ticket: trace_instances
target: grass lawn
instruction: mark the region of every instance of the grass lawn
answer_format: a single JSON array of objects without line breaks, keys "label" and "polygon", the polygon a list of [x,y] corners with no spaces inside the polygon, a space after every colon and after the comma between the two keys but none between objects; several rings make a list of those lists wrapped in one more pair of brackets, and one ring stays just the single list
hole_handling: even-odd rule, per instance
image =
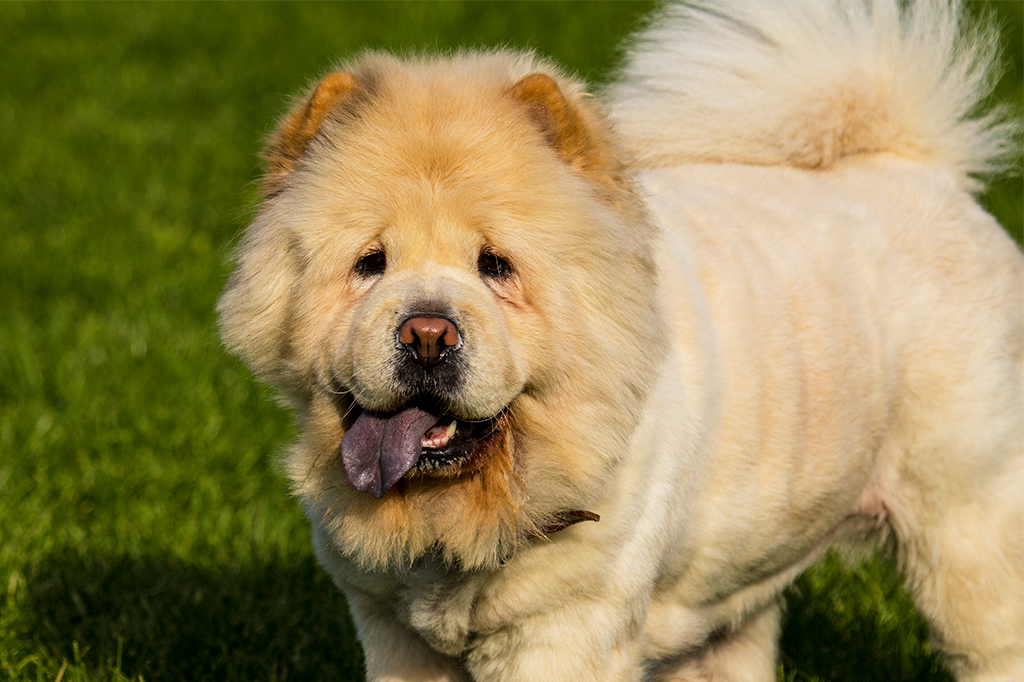
[{"label": "grass lawn", "polygon": [[[260,144],[292,96],[338,59],[367,46],[400,50],[505,44],[534,47],[597,82],[608,75],[620,38],[638,22],[651,3],[422,3],[410,4],[100,4],[0,3],[0,389],[0,680],[360,680],[361,659],[343,599],[313,561],[306,524],[274,462],[293,432],[289,415],[218,345],[212,308],[229,270],[230,247],[253,207]],[[880,559],[850,570],[831,558],[800,580],[790,594],[780,680],[949,680],[927,644],[927,629],[905,596],[891,567]],[[992,3],[1005,29],[1009,68],[997,96],[1021,106],[1023,4]],[[1019,178],[998,184],[983,200],[1018,239],[1022,236],[1022,185]]]}]

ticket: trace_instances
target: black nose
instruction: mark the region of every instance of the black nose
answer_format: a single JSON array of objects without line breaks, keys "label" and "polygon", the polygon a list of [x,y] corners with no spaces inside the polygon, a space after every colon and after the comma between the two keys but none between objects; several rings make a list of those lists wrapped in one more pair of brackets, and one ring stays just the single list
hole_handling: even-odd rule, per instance
[{"label": "black nose", "polygon": [[446,318],[432,315],[422,315],[409,318],[399,328],[398,340],[412,355],[417,362],[425,368],[431,367],[443,360],[446,354],[461,343],[461,337],[455,324]]}]

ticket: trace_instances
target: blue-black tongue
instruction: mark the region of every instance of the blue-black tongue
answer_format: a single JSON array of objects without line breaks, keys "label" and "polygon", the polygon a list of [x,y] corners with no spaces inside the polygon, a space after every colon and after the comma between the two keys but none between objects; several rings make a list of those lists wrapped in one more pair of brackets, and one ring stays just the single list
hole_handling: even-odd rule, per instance
[{"label": "blue-black tongue", "polygon": [[347,479],[356,490],[370,493],[378,500],[415,465],[420,455],[422,438],[428,429],[439,421],[440,417],[416,407],[410,407],[389,415],[376,414],[365,411],[359,416],[343,437],[341,443],[341,454]]}]

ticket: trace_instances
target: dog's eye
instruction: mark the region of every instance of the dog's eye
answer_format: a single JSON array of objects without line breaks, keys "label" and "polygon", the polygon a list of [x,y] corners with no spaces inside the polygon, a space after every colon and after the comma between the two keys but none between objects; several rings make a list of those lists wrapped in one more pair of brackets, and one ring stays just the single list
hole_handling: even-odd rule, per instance
[{"label": "dog's eye", "polygon": [[368,252],[358,259],[355,265],[354,270],[359,277],[368,278],[381,275],[385,272],[386,266],[386,256],[383,250],[375,249]]},{"label": "dog's eye", "polygon": [[489,248],[485,248],[479,256],[477,265],[480,275],[486,278],[499,281],[507,279],[513,272],[512,267],[508,260],[498,254]]}]

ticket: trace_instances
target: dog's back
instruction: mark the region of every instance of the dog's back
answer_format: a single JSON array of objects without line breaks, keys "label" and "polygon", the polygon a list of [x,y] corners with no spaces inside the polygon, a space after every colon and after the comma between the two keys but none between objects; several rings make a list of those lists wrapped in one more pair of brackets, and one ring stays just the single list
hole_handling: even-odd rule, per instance
[{"label": "dog's back", "polygon": [[[710,476],[704,520],[690,527],[720,541],[750,524],[773,528],[772,548],[746,541],[734,564],[779,550],[778,536],[791,547],[805,543],[776,529],[842,526],[842,510],[821,511],[822,500],[850,498],[849,518],[878,519],[894,540],[911,588],[962,679],[1024,680],[1024,264],[1019,249],[969,194],[981,188],[980,177],[1007,169],[1016,160],[1019,125],[1003,109],[978,110],[993,81],[995,32],[967,25],[957,4],[877,2],[791,3],[721,2],[673,6],[642,35],[612,92],[613,122],[638,161],[652,211],[665,231],[664,267],[691,271],[691,282],[678,278],[665,298],[679,300],[689,286],[705,300],[723,382],[714,457],[725,460],[746,449],[758,456]],[[784,508],[754,503],[755,512],[713,508],[725,491],[748,487],[756,476],[755,497],[787,492]],[[678,337],[687,336],[695,304],[676,320]]]}]

